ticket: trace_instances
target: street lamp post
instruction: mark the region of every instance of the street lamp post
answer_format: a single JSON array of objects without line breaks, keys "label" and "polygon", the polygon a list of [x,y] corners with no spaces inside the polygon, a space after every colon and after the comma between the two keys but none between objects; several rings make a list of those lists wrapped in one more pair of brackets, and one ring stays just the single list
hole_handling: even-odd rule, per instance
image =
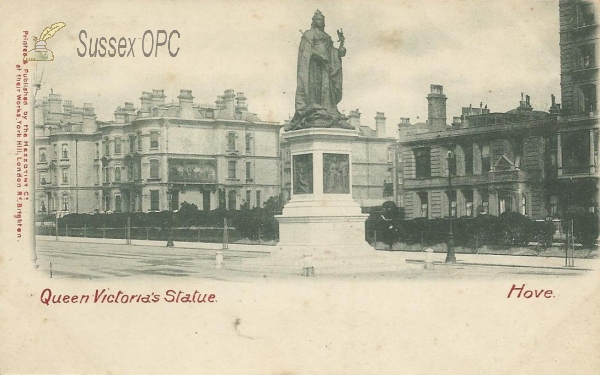
[{"label": "street lamp post", "polygon": [[166,193],[168,194],[169,212],[168,216],[167,235],[167,247],[174,247],[173,236],[173,228],[174,214],[172,204],[172,190],[170,190]]},{"label": "street lamp post", "polygon": [[456,263],[456,258],[454,250],[453,230],[452,213],[452,194],[451,189],[452,187],[451,182],[452,170],[451,165],[454,155],[450,149],[447,154],[448,176],[448,205],[449,223],[447,241],[447,253],[445,261],[447,263]]}]

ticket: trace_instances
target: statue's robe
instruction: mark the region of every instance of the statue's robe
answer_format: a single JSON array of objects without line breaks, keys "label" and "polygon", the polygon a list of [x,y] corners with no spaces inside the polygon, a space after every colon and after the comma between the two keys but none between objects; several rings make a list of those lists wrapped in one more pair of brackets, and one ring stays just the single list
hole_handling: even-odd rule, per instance
[{"label": "statue's robe", "polygon": [[303,34],[299,47],[297,71],[297,86],[295,104],[296,115],[301,115],[313,104],[323,106],[330,114],[339,114],[337,107],[342,98],[342,65],[341,58],[345,53],[345,49],[338,49],[334,47],[331,37],[326,33],[316,28],[312,28]]}]

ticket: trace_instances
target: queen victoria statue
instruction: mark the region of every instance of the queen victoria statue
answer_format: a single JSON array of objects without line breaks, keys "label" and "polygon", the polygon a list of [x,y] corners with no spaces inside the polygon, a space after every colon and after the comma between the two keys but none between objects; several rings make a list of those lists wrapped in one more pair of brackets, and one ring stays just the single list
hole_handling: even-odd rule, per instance
[{"label": "queen victoria statue", "polygon": [[326,128],[352,128],[348,123],[346,117],[338,111],[337,106],[342,97],[342,63],[341,58],[345,56],[344,37],[341,29],[337,31],[339,42],[339,47],[335,49],[332,39],[324,30],[325,24],[324,17],[318,9],[312,19],[311,28],[303,33],[299,48],[297,67],[297,87],[295,99],[295,113],[287,130],[296,130],[315,127]]}]

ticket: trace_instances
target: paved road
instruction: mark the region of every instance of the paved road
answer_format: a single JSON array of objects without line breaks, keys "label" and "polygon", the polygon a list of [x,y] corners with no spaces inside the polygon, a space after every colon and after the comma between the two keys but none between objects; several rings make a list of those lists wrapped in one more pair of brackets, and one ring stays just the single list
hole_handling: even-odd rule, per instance
[{"label": "paved road", "polygon": [[[141,245],[129,245],[110,243],[100,243],[55,241],[49,238],[38,238],[37,245],[39,271],[55,278],[75,278],[90,279],[124,277],[132,277],[138,275],[148,275],[170,277],[182,277],[205,278],[224,280],[242,280],[260,277],[281,278],[298,277],[293,275],[262,271],[244,271],[229,269],[226,266],[238,264],[245,258],[267,257],[268,253],[243,250],[223,250],[225,268],[218,270],[214,268],[216,251],[222,251],[216,244],[213,249],[206,249]],[[408,279],[509,278],[518,275],[524,275],[544,277],[575,276],[591,271],[591,267],[580,266],[575,269],[561,267],[561,259],[540,260],[521,257],[505,257],[501,259],[493,256],[482,255],[468,257],[453,265],[443,264],[443,254],[435,254],[436,265],[433,270],[424,270],[422,262],[422,253],[406,253],[407,265],[402,270],[381,272],[374,271],[358,274],[334,275],[320,275],[316,269],[316,277],[341,278],[389,278]],[[595,265],[596,261],[587,261],[586,266]]]}]

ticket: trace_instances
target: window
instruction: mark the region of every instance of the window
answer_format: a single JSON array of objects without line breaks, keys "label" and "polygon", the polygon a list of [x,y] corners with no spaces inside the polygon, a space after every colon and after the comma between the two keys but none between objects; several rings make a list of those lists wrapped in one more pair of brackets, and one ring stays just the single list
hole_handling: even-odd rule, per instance
[{"label": "window", "polygon": [[491,157],[490,146],[488,145],[483,145],[481,148],[481,157],[482,173],[486,173],[490,171],[491,169]]},{"label": "window", "polygon": [[246,162],[246,180],[251,182],[252,178],[251,168],[252,166],[251,162]]},{"label": "window", "polygon": [[150,161],[150,179],[159,179],[160,177],[160,161],[155,159],[151,160]]},{"label": "window", "polygon": [[463,147],[464,156],[465,174],[466,175],[472,175],[473,173],[473,146],[472,144],[468,144]]},{"label": "window", "polygon": [[577,4],[577,27],[581,27],[593,25],[595,22],[595,17],[592,3],[582,2]]},{"label": "window", "polygon": [[58,156],[57,151],[57,146],[55,143],[53,146],[53,158],[56,159],[57,159]]},{"label": "window", "polygon": [[595,44],[590,44],[579,47],[578,52],[578,67],[581,69],[585,69],[592,68],[596,67],[595,56]]},{"label": "window", "polygon": [[68,159],[68,144],[62,144],[62,159]]},{"label": "window", "polygon": [[228,208],[229,210],[233,210],[237,209],[237,204],[236,200],[237,196],[237,192],[234,190],[230,190],[228,196]]},{"label": "window", "polygon": [[512,145],[512,147],[514,156],[514,160],[513,161],[515,168],[521,168],[522,164],[523,140],[524,141],[523,139],[515,139],[511,141]]},{"label": "window", "polygon": [[134,170],[133,165],[135,164],[131,161],[130,160],[127,164],[127,173],[128,181],[134,181]]},{"label": "window", "polygon": [[252,146],[252,135],[250,134],[246,134],[245,139],[245,150],[246,154],[251,154]]},{"label": "window", "polygon": [[159,133],[156,131],[151,131],[150,134],[150,148],[153,149],[157,149],[159,146]]},{"label": "window", "polygon": [[512,201],[511,196],[509,191],[505,191],[501,190],[499,191],[498,192],[498,210],[499,214],[512,211]]},{"label": "window", "polygon": [[256,199],[255,206],[257,207],[261,207],[261,192],[262,191],[258,190],[256,192]]},{"label": "window", "polygon": [[137,149],[138,151],[142,151],[142,137],[141,133],[137,133]]},{"label": "window", "polygon": [[456,191],[452,190],[453,191],[447,191],[446,194],[447,198],[449,202],[450,214],[453,218],[457,217],[457,196]]},{"label": "window", "polygon": [[428,193],[426,192],[418,192],[417,195],[419,201],[420,209],[420,217],[424,218],[428,218]]},{"label": "window", "polygon": [[109,195],[105,195],[104,200],[104,210],[106,211],[110,211],[110,197]]},{"label": "window", "polygon": [[431,167],[430,148],[418,148],[414,150],[415,162],[416,178],[427,178],[431,176]]},{"label": "window", "polygon": [[563,174],[567,175],[571,174],[588,173],[590,164],[594,160],[590,160],[590,134],[589,130],[578,130],[574,131],[567,131],[560,133],[561,137],[562,159]]},{"label": "window", "polygon": [[481,203],[480,212],[482,214],[489,214],[489,194],[487,189],[482,189],[480,192]]},{"label": "window", "polygon": [[227,135],[227,151],[235,151],[236,149],[236,134],[233,132],[229,132]]},{"label": "window", "polygon": [[99,159],[100,155],[100,148],[99,143],[95,143],[95,158],[98,159]]},{"label": "window", "polygon": [[109,140],[110,139],[106,138],[104,140],[104,156],[109,156],[110,150]]},{"label": "window", "polygon": [[579,107],[581,112],[586,113],[592,112],[596,111],[597,107],[596,84],[586,84],[581,86],[580,87],[580,105]]},{"label": "window", "polygon": [[109,167],[107,166],[105,167],[103,167],[103,182],[105,183],[109,183]]},{"label": "window", "polygon": [[158,211],[159,209],[159,191],[157,190],[150,190],[150,210],[153,211]]},{"label": "window", "polygon": [[136,145],[135,135],[129,135],[129,151],[130,153],[134,153],[135,151],[135,143]]},{"label": "window", "polygon": [[39,151],[39,162],[42,163],[46,163],[46,148],[40,148]]},{"label": "window", "polygon": [[42,185],[46,185],[48,183],[47,180],[47,172],[45,171],[40,171],[39,174],[40,180],[40,184]]},{"label": "window", "polygon": [[456,176],[457,174],[457,166],[456,159],[457,159],[456,155],[457,155],[454,147],[451,147],[447,152],[447,162],[448,172],[450,176]]},{"label": "window", "polygon": [[117,154],[121,154],[121,145],[122,147],[121,138],[119,137],[115,137],[114,144],[114,153]]},{"label": "window", "polygon": [[62,210],[65,211],[69,211],[69,198],[67,194],[63,194],[62,199]]},{"label": "window", "polygon": [[228,161],[228,178],[231,179],[235,179],[236,177],[236,161]]},{"label": "window", "polygon": [[122,210],[122,198],[120,194],[116,194],[115,197],[115,212],[121,212]]},{"label": "window", "polygon": [[119,166],[115,167],[114,180],[116,182],[120,182],[121,180],[121,168],[122,167]]},{"label": "window", "polygon": [[527,195],[524,193],[523,192],[521,199],[521,214],[526,216],[528,215],[527,204]]},{"label": "window", "polygon": [[179,192],[178,190],[173,190],[171,193],[170,211],[178,210],[179,208]]},{"label": "window", "polygon": [[554,195],[550,197],[549,212],[549,216],[555,218],[559,217],[558,216],[558,205],[559,199],[558,201],[558,196]]},{"label": "window", "polygon": [[247,208],[251,208],[251,195],[252,191],[251,190],[247,190],[246,193],[246,202]]},{"label": "window", "polygon": [[100,167],[99,165],[95,165],[94,167],[95,177],[95,183],[97,186],[100,182]]},{"label": "window", "polygon": [[62,182],[63,184],[67,184],[68,182],[69,172],[67,168],[64,168],[62,171]]},{"label": "window", "polygon": [[464,192],[463,190],[463,195],[465,202],[465,216],[470,217],[474,216],[473,215],[473,191],[471,190],[465,190]]}]

